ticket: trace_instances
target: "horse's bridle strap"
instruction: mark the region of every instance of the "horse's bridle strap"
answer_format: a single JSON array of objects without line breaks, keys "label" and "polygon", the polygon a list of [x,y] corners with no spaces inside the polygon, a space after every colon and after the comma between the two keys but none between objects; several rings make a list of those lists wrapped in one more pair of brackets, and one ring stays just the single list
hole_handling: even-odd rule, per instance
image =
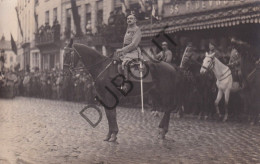
[{"label": "horse's bridle strap", "polygon": [[[217,81],[221,81],[225,79],[231,75],[233,73],[229,72],[231,73],[229,74],[223,78]],[[222,75],[222,76],[225,75],[228,70],[231,70],[229,69],[223,74]]]},{"label": "horse's bridle strap", "polygon": [[94,84],[98,78],[108,69],[113,62],[113,61],[109,63],[98,75],[94,80]]}]

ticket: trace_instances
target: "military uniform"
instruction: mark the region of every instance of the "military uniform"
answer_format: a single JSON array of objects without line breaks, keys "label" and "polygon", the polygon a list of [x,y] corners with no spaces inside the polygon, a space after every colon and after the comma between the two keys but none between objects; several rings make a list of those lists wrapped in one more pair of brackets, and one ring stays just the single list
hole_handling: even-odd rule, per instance
[{"label": "military uniform", "polygon": [[190,69],[191,63],[190,65],[191,60],[190,62],[192,56],[194,56],[195,50],[195,49],[192,45],[192,43],[188,44],[185,50],[181,61],[180,68],[182,72],[184,75],[185,81],[188,83],[194,83],[195,81],[195,80],[192,73]]},{"label": "military uniform", "polygon": [[123,54],[120,58],[123,62],[122,61],[123,70],[125,65],[128,61],[129,61],[136,58],[139,58],[139,55],[141,55],[140,50],[138,47],[139,44],[141,40],[141,31],[139,27],[137,26],[135,26],[131,28],[128,27],[126,33],[124,37],[124,47],[122,49],[124,56]]},{"label": "military uniform", "polygon": [[188,44],[185,50],[181,61],[180,68],[184,70],[188,70],[190,65],[189,63],[190,61],[191,55],[192,57],[194,53],[194,49],[191,44]]},{"label": "military uniform", "polygon": [[[242,85],[242,79],[241,64],[241,56],[237,51],[236,49],[232,49],[230,56],[229,64],[228,65],[230,66],[231,70],[233,73],[235,77],[234,81],[238,80],[240,84],[241,87]],[[239,79],[236,79],[237,78]]]},{"label": "military uniform", "polygon": [[162,51],[158,54],[156,56],[157,60],[162,61],[169,63],[173,62],[172,61],[172,53],[168,48],[166,51]]}]

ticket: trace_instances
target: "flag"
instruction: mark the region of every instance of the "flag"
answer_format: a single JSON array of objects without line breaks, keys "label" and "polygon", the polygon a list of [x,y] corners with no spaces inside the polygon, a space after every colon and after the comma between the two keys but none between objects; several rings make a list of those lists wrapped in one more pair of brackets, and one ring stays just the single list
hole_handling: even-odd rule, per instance
[{"label": "flag", "polygon": [[19,17],[18,8],[16,6],[15,8],[17,15],[18,23],[21,35],[23,38],[23,31],[21,25],[20,18]]},{"label": "flag", "polygon": [[158,14],[157,4],[153,3],[152,6],[152,14],[151,14],[153,18],[155,18],[157,21],[159,19]]},{"label": "flag", "polygon": [[120,0],[123,5],[125,8],[126,10],[127,8],[124,0]]},{"label": "flag", "polygon": [[17,55],[17,47],[12,35],[11,33],[11,47],[13,52]]},{"label": "flag", "polygon": [[76,26],[76,35],[74,36],[82,36],[82,33],[80,25],[80,18],[78,12],[78,8],[76,4],[76,0],[70,0],[71,4],[72,13],[75,26]]},{"label": "flag", "polygon": [[139,3],[143,12],[147,11],[146,10],[145,5],[143,0],[139,0]]},{"label": "flag", "polygon": [[37,18],[38,15],[36,13],[36,5],[37,3],[35,1],[34,12],[34,17],[36,25],[36,30],[38,30],[38,16]]}]

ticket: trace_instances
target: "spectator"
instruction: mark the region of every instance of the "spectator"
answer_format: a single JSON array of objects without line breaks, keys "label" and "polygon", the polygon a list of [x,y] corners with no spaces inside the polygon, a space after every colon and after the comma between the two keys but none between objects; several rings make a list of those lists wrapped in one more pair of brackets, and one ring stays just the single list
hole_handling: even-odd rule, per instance
[{"label": "spectator", "polygon": [[31,78],[28,72],[26,72],[25,75],[23,82],[24,90],[24,96],[30,96],[30,82]]},{"label": "spectator", "polygon": [[61,99],[62,97],[62,83],[63,85],[62,81],[63,81],[62,75],[63,74],[59,73],[56,81],[57,91],[57,99]]}]

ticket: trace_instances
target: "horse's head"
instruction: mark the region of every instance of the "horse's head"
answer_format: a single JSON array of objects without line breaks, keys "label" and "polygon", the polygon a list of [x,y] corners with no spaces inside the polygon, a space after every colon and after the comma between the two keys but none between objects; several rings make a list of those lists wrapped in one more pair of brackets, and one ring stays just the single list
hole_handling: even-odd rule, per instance
[{"label": "horse's head", "polygon": [[70,75],[77,65],[80,60],[83,64],[85,69],[93,76],[95,76],[96,73],[100,73],[97,70],[104,67],[103,65],[107,58],[94,49],[85,45],[77,43],[73,44],[72,42],[72,40],[68,46],[64,48],[64,59],[63,66],[64,74],[68,75],[69,74]]},{"label": "horse's head", "polygon": [[200,72],[202,74],[206,73],[208,71],[213,69],[215,63],[214,62],[215,55],[214,57],[215,54],[214,53],[212,54],[208,54],[206,51],[205,59],[204,57],[203,63],[201,67]]},{"label": "horse's head", "polygon": [[72,71],[76,66],[79,60],[79,56],[73,47],[73,40],[71,39],[69,44],[64,49],[64,54],[63,69],[64,75],[71,75],[72,73]]}]

